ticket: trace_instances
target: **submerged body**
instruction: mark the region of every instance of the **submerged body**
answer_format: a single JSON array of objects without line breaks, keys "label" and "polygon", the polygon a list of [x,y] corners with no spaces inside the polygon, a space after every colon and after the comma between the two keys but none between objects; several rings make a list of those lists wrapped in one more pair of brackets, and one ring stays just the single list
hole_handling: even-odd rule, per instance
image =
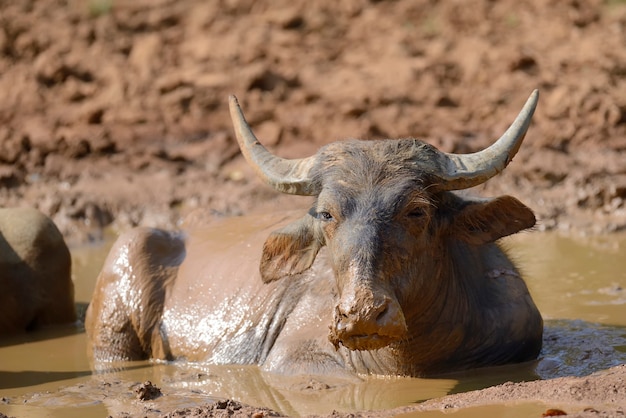
[{"label": "submerged body", "polygon": [[[322,250],[309,270],[284,280],[262,283],[258,271],[261,254],[252,252],[250,248],[259,248],[272,231],[296,219],[295,213],[229,218],[187,233],[171,233],[148,229],[136,229],[121,237],[114,247],[98,282],[112,294],[101,299],[110,303],[114,300],[121,305],[95,306],[97,311],[126,312],[131,297],[154,296],[149,308],[143,307],[136,312],[133,324],[149,323],[139,315],[148,313],[158,319],[139,335],[122,326],[120,331],[107,327],[91,335],[95,360],[158,358],[208,362],[214,364],[257,364],[267,371],[291,374],[335,374],[353,373],[418,376],[484,366],[529,360],[536,357],[541,347],[542,322],[523,281],[515,268],[495,243],[478,251],[458,243],[465,262],[479,268],[476,279],[459,270],[458,283],[451,282],[422,296],[425,301],[404,311],[410,339],[398,341],[378,350],[350,350],[343,346],[336,349],[328,338],[329,326],[333,321],[332,301],[337,300],[338,294],[326,252]],[[172,260],[165,269],[142,255],[143,249],[158,246],[159,260]],[[153,279],[140,290],[133,287],[133,275],[150,275]],[[94,330],[93,305],[86,326]],[[470,292],[462,282],[466,280],[474,281]]]},{"label": "submerged body", "polygon": [[65,324],[74,322],[76,318],[74,302],[74,288],[71,276],[71,259],[69,250],[60,232],[50,219],[35,209],[27,208],[0,208],[0,336],[20,333],[56,324]]},{"label": "submerged body", "polygon": [[230,101],[237,134],[243,153],[267,184],[286,193],[315,195],[316,199],[309,211],[227,219],[179,233],[140,228],[119,237],[98,279],[86,319],[92,354],[96,361],[149,358],[182,359],[222,364],[258,364],[265,370],[278,373],[339,375],[370,374],[419,376],[534,359],[540,351],[543,327],[541,318],[517,269],[495,242],[502,237],[535,225],[534,213],[510,195],[489,199],[470,199],[450,191],[475,186],[496,174],[509,162],[522,140],[537,100],[534,93],[511,129],[484,154],[456,155],[443,153],[412,138],[380,141],[347,141],[328,144],[312,158],[290,161],[279,159],[266,152],[250,132],[235,101]]}]

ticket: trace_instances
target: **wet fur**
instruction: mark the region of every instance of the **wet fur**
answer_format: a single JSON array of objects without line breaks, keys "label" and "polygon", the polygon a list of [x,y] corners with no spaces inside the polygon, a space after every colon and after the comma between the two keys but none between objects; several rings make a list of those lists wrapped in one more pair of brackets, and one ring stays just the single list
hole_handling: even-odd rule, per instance
[{"label": "wet fur", "polygon": [[[225,275],[229,267],[218,264],[200,245],[222,251],[217,244],[193,244],[195,231],[189,231],[190,241],[159,231],[136,232],[121,238],[99,279],[88,315],[87,329],[96,358],[182,357],[199,360],[203,358],[226,363],[257,363],[270,371],[282,373],[366,373],[419,376],[534,359],[541,348],[542,320],[518,271],[494,241],[534,225],[535,217],[527,207],[509,195],[491,199],[472,199],[441,190],[435,174],[440,167],[434,148],[414,139],[382,141],[350,141],[330,144],[319,151],[313,176],[322,188],[310,211],[272,231],[269,227],[258,231],[266,236],[251,240],[264,244],[252,247],[248,258],[235,248],[225,260],[235,268],[258,259],[258,271],[223,282],[224,294],[237,299],[223,309],[198,300],[198,321],[220,309],[236,312],[233,302],[246,307],[250,317],[244,330],[238,318],[227,317],[234,328],[221,340],[208,340],[196,349],[198,337],[191,332],[171,341],[177,347],[163,348],[171,342],[156,331],[164,329],[161,313],[164,303],[174,310],[178,305],[167,289],[171,282],[173,295],[186,294],[180,289]],[[142,296],[152,301],[137,301],[134,306],[145,306],[140,316],[136,307],[123,305],[113,286],[123,278],[110,268],[118,261],[124,246],[136,248],[129,260]],[[197,277],[179,270],[179,266],[192,265],[206,263],[206,270],[191,269]],[[115,306],[122,317],[102,315],[107,306]],[[164,250],[155,251],[148,246],[155,239]],[[211,290],[217,283],[205,282]]]}]

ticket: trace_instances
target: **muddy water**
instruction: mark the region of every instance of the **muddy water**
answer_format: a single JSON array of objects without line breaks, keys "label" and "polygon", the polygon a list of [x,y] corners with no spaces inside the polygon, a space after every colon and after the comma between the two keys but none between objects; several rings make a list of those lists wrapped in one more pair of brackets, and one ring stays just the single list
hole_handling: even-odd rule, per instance
[{"label": "muddy water", "polygon": [[[554,235],[533,233],[509,239],[505,243],[522,267],[534,298],[546,320],[546,338],[540,362],[479,371],[440,379],[369,378],[361,382],[317,382],[306,378],[288,379],[262,374],[254,367],[221,367],[194,364],[128,363],[94,375],[85,354],[85,336],[80,326],[38,333],[0,341],[0,412],[19,417],[65,417],[118,415],[124,413],[149,416],[177,407],[195,406],[222,397],[234,398],[253,405],[266,406],[290,415],[322,414],[337,410],[387,409],[453,393],[480,388],[510,380],[524,380],[570,375],[583,375],[626,361],[626,236],[583,241],[568,239]],[[80,309],[84,309],[93,289],[94,280],[106,256],[107,246],[76,248],[73,253],[77,301]],[[519,417],[539,416],[545,405],[521,403],[516,405],[470,408],[455,413],[458,417],[499,416]],[[162,389],[164,396],[148,402],[139,402],[134,391],[139,383],[149,379]],[[420,413],[420,416],[440,416],[440,412]]]}]

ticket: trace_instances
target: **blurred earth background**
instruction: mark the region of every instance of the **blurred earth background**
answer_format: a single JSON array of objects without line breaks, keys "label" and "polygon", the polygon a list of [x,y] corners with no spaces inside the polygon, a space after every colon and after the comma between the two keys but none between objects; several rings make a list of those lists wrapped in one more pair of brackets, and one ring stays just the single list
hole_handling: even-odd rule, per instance
[{"label": "blurred earth background", "polygon": [[258,138],[275,153],[287,158],[310,155],[325,143],[351,137],[368,139],[417,137],[450,152],[473,152],[489,145],[507,129],[533,89],[540,89],[540,102],[525,143],[509,168],[475,192],[487,196],[506,193],[517,197],[537,212],[539,230],[557,229],[577,234],[599,234],[626,229],[626,2],[614,0],[515,1],[463,0],[343,0],[261,0],[257,1],[153,0],[125,1],[101,0],[0,0],[0,205],[5,206],[34,206],[54,219],[71,245],[100,240],[107,231],[117,232],[136,225],[175,228],[183,217],[196,209],[226,215],[304,204],[303,197],[280,196],[261,184],[239,155],[227,109],[228,94],[236,94]]}]

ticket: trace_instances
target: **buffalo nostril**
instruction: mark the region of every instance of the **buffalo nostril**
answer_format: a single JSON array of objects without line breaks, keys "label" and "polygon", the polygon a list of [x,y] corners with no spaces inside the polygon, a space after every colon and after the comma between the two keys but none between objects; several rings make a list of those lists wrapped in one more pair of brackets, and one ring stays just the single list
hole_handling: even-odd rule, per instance
[{"label": "buffalo nostril", "polygon": [[385,303],[381,308],[380,311],[376,317],[376,322],[382,322],[389,311],[389,303]]}]

